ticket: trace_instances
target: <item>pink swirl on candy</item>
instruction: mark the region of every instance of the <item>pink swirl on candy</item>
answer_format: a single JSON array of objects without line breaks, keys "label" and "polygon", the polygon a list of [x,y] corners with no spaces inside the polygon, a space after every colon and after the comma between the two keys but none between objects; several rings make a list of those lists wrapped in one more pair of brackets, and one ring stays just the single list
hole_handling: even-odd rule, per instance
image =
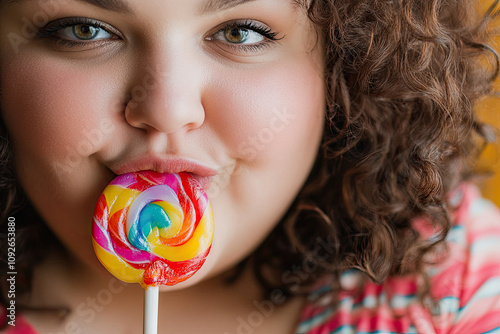
[{"label": "pink swirl on candy", "polygon": [[202,186],[188,173],[172,174],[162,174],[152,171],[143,171],[118,176],[105,189],[99,199],[94,213],[92,231],[94,249],[100,261],[108,271],[116,277],[126,282],[138,282],[144,287],[162,285],[174,285],[191,277],[203,264],[211,248],[214,226],[212,210]]}]

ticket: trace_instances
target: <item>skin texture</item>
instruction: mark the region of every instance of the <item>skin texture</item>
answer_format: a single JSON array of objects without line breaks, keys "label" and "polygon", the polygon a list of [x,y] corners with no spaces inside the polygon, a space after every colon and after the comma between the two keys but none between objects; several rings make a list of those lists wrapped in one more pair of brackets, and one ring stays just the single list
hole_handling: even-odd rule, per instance
[{"label": "skin texture", "polygon": [[[138,158],[183,159],[216,171],[205,183],[214,212],[216,226],[212,250],[203,268],[189,280],[170,289],[189,306],[188,300],[213,300],[210,294],[223,288],[220,280],[210,279],[230,269],[254,250],[283,215],[307,177],[316,157],[324,122],[324,89],[321,42],[303,10],[284,0],[258,0],[204,14],[199,12],[207,0],[178,1],[172,0],[153,1],[127,0],[128,12],[108,10],[79,1],[60,1],[48,7],[36,1],[0,5],[0,86],[2,105],[1,116],[13,141],[16,170],[23,188],[40,214],[73,256],[78,276],[52,261],[41,267],[35,289],[57,284],[61,291],[74,291],[74,286],[96,289],[112,279],[95,258],[90,239],[90,225],[95,204],[101,192],[123,165]],[[27,34],[26,22],[32,22],[37,29],[65,17],[86,17],[103,22],[110,33],[100,32],[106,38],[70,46],[55,40],[55,36],[66,38],[73,36],[70,28],[61,29],[50,37],[40,37]],[[227,22],[250,20],[264,24],[276,33],[278,40],[261,47],[245,48],[228,42],[220,31]],[[236,315],[229,316],[230,312],[243,312],[257,293],[252,279],[246,278],[235,286],[231,303],[210,304],[218,313],[229,317],[220,322],[234,327]],[[140,293],[137,288],[127,288],[120,295],[120,304],[125,305]],[[56,293],[57,302],[78,307],[68,294]],[[288,332],[290,324],[277,316],[271,318],[282,324],[272,332]],[[181,312],[184,303],[163,305],[165,311],[174,306]],[[111,320],[114,308],[110,306],[106,310]],[[251,38],[258,41],[262,36],[253,32]],[[182,168],[177,162],[166,168]],[[95,279],[82,282],[91,273]],[[34,298],[44,299],[44,295],[35,293]],[[73,300],[85,300],[84,295]]]}]

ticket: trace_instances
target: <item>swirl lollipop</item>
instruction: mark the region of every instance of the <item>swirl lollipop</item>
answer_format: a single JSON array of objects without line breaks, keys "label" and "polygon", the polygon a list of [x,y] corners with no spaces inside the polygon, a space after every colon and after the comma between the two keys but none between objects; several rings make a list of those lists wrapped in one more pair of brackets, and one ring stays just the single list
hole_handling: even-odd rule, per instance
[{"label": "swirl lollipop", "polygon": [[[122,281],[140,283],[146,290],[146,308],[148,308],[148,299],[153,298],[152,304],[158,301],[158,285],[174,285],[191,277],[203,264],[210,250],[214,227],[212,211],[207,197],[201,185],[187,173],[173,174],[161,174],[150,170],[118,176],[105,188],[98,201],[94,214],[92,228],[93,246],[99,260],[110,273]],[[156,327],[156,325],[147,326],[151,312],[145,310],[145,333],[152,333],[156,331],[146,331],[146,327]],[[148,297],[148,291],[155,295]]]}]

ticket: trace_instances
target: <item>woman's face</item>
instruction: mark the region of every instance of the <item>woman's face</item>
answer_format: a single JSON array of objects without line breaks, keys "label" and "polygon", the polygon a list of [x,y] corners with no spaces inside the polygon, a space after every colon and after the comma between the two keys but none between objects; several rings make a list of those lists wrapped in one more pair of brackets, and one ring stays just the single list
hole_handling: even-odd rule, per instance
[{"label": "woman's face", "polygon": [[90,229],[94,207],[101,192],[117,174],[146,169],[162,172],[189,171],[203,183],[211,201],[215,218],[215,234],[211,253],[202,269],[186,284],[191,284],[229,268],[253,251],[280,219],[305,181],[314,162],[322,133],[325,102],[322,41],[303,10],[291,0],[42,0],[2,1],[0,8],[0,58],[2,117],[11,136],[15,154],[15,165],[21,184],[40,214],[71,252],[86,263],[100,268],[91,245]]}]

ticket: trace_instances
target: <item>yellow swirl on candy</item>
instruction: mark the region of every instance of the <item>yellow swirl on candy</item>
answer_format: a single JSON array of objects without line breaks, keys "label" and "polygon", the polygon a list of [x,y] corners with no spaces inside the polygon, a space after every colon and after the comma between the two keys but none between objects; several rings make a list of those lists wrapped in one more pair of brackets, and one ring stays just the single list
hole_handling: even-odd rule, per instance
[{"label": "yellow swirl on candy", "polygon": [[116,277],[126,282],[138,282],[144,287],[160,285],[173,285],[188,279],[202,266],[211,248],[214,225],[212,212],[207,196],[200,184],[187,173],[173,174],[162,174],[151,171],[143,171],[118,176],[108,185],[99,198],[94,214],[92,228],[93,245],[97,256],[106,269]]}]

